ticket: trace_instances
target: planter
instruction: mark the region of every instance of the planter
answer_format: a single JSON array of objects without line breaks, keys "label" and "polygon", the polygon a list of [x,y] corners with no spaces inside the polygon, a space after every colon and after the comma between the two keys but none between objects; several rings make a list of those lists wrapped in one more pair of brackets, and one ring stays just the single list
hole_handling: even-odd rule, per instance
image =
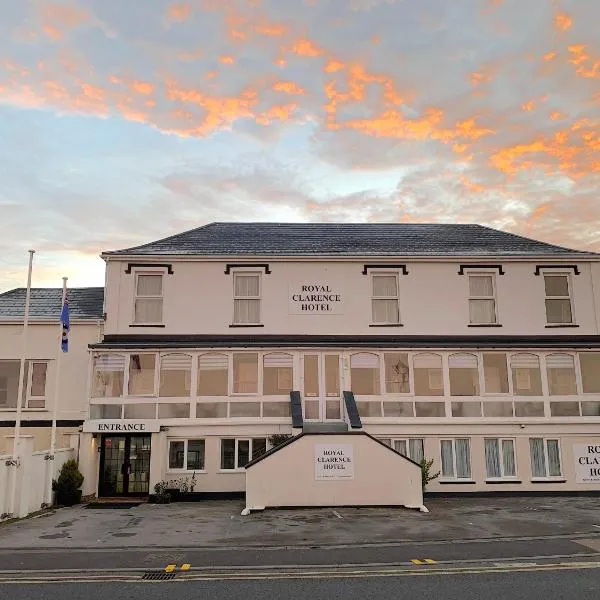
[{"label": "planter", "polygon": [[72,506],[81,503],[82,490],[64,491],[56,490],[56,504],[60,506]]}]

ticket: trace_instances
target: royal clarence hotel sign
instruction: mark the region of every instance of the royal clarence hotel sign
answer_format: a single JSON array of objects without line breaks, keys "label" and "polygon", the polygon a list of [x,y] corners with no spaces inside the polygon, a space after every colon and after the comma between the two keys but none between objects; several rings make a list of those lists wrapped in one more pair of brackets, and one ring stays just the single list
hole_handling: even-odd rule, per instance
[{"label": "royal clarence hotel sign", "polygon": [[332,283],[312,282],[297,284],[290,284],[289,310],[289,314],[343,314],[343,299],[340,289]]},{"label": "royal clarence hotel sign", "polygon": [[323,444],[314,446],[315,476],[315,480],[333,480],[354,479],[354,464],[353,445],[349,444]]},{"label": "royal clarence hotel sign", "polygon": [[600,482],[600,444],[596,443],[588,444],[573,444],[573,453],[575,462],[576,480],[577,483],[594,483],[596,484]]}]

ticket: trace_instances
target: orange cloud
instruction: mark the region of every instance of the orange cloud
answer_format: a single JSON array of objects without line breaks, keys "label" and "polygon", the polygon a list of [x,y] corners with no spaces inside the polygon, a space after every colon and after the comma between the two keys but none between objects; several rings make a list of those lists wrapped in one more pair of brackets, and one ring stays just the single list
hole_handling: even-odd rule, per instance
[{"label": "orange cloud", "polygon": [[131,83],[130,86],[132,90],[142,95],[151,95],[154,91],[154,87],[151,83],[136,80]]},{"label": "orange cloud", "polygon": [[62,39],[66,30],[72,29],[89,20],[91,15],[87,10],[62,4],[51,3],[45,6],[42,12],[42,27],[47,36],[54,40]]},{"label": "orange cloud", "polygon": [[573,45],[568,47],[571,57],[568,62],[576,66],[576,74],[584,78],[600,78],[600,59],[592,59],[585,51],[587,47],[586,45]]},{"label": "orange cloud", "polygon": [[563,119],[567,116],[565,114],[560,112],[561,111],[553,111],[550,116],[551,120],[555,121],[558,120]]},{"label": "orange cloud", "polygon": [[273,90],[276,91],[286,93],[292,95],[305,95],[306,91],[295,83],[288,81],[278,82],[273,85]]},{"label": "orange cloud", "polygon": [[533,111],[536,107],[536,105],[535,101],[531,100],[521,105],[521,108],[525,111],[529,112]]},{"label": "orange cloud", "polygon": [[260,125],[268,125],[275,121],[289,121],[291,117],[297,108],[296,102],[283,105],[276,105],[261,114],[257,115],[256,120]]},{"label": "orange cloud", "polygon": [[265,20],[263,20],[254,26],[254,30],[257,34],[269,37],[279,37],[283,36],[289,32],[288,28],[283,25],[269,22]]},{"label": "orange cloud", "polygon": [[485,191],[485,187],[479,184],[474,183],[463,174],[461,174],[459,179],[463,186],[467,189],[472,192],[480,193]]},{"label": "orange cloud", "polygon": [[312,57],[317,57],[323,54],[323,50],[316,46],[311,40],[305,39],[300,39],[295,42],[291,49],[292,52],[296,54],[301,56]]},{"label": "orange cloud", "polygon": [[325,72],[329,73],[336,72],[344,68],[345,67],[344,63],[341,62],[335,59],[330,59],[327,63],[324,68]]},{"label": "orange cloud", "polygon": [[191,5],[186,3],[176,3],[170,4],[167,8],[167,15],[170,20],[178,22],[182,22],[186,20],[190,17],[192,10]]},{"label": "orange cloud", "polygon": [[571,28],[573,22],[571,17],[566,13],[557,13],[554,20],[555,26],[560,30],[565,31]]},{"label": "orange cloud", "polygon": [[558,53],[554,51],[552,52],[550,52],[543,55],[543,60],[546,61],[550,61],[554,59],[557,55]]},{"label": "orange cloud", "polygon": [[235,63],[235,59],[233,56],[229,55],[224,55],[220,56],[219,60],[222,64],[226,64],[230,65]]}]

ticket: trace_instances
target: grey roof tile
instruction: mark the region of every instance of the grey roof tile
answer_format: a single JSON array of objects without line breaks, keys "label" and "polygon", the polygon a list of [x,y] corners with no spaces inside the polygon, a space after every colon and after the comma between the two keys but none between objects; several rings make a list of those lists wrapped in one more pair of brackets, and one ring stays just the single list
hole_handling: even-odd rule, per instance
[{"label": "grey roof tile", "polygon": [[351,224],[347,223],[213,223],[136,247],[106,252],[104,256],[133,255],[157,256],[161,255],[240,256],[305,256],[309,255],[372,256],[463,256],[486,257],[501,256],[600,257],[593,253],[573,250],[474,224],[423,224],[401,223],[394,224],[378,223]]},{"label": "grey roof tile", "polygon": [[[88,319],[92,320],[101,319],[103,314],[104,287],[87,287],[85,288],[68,288],[69,311],[71,319]],[[59,320],[61,312],[62,288],[32,288],[29,315],[31,320],[39,320],[52,319]],[[23,320],[26,291],[26,288],[17,288],[0,294],[0,320]]]}]

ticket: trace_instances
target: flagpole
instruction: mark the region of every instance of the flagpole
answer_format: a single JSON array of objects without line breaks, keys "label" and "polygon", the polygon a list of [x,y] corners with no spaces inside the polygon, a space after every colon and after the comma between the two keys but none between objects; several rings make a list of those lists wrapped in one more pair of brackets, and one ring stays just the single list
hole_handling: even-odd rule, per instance
[{"label": "flagpole", "polygon": [[[61,359],[63,352],[61,344],[59,344],[55,367],[55,382],[52,424],[50,450],[46,460],[54,461],[55,456],[57,421],[58,409],[60,394],[60,385]],[[62,344],[63,334],[62,310],[65,304],[67,293],[67,277],[62,277],[63,281],[61,307],[61,318],[59,318],[59,340]],[[52,500],[52,482],[54,470],[53,463],[48,468],[49,476],[47,486],[46,503],[50,505]]]},{"label": "flagpole", "polygon": [[17,397],[15,425],[12,458],[15,463],[14,477],[12,478],[11,513],[14,515],[16,507],[16,499],[17,477],[16,469],[18,468],[17,459],[17,453],[21,427],[21,423],[23,398],[23,393],[25,388],[24,384],[25,364],[27,352],[27,341],[30,301],[31,295],[31,286],[34,250],[29,250],[29,260],[23,322],[22,347],[20,360],[19,377]]}]

